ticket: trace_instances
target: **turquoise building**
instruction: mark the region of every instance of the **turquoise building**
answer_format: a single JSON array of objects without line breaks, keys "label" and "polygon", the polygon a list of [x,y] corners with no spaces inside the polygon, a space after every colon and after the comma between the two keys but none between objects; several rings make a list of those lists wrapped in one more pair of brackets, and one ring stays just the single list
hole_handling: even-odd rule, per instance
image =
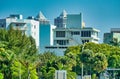
[{"label": "turquoise building", "polygon": [[53,29],[57,27],[49,23],[49,20],[41,13],[43,12],[39,12],[39,13],[36,17],[35,19],[38,21],[39,21],[40,25],[39,26],[39,39],[40,51],[39,49],[40,53],[42,53],[46,51],[45,46],[48,46],[53,45]]}]

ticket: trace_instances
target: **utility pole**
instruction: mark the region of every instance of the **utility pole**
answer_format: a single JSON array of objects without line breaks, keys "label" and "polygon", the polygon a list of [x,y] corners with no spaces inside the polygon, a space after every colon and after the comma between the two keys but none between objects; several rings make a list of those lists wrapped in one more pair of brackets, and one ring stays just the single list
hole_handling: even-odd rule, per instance
[{"label": "utility pole", "polygon": [[21,62],[19,66],[20,67],[19,72],[19,79],[21,79]]},{"label": "utility pole", "polygon": [[[21,79],[21,64],[20,62],[19,69],[19,79]],[[21,59],[21,53],[20,55],[20,61]]]},{"label": "utility pole", "polygon": [[[81,75],[81,79],[84,79],[83,72],[83,64],[82,62],[82,66]],[[85,45],[85,43],[83,43],[82,49],[82,53],[83,52]]]},{"label": "utility pole", "polygon": [[81,75],[81,79],[84,79],[83,74],[83,64],[82,62],[82,66]]}]

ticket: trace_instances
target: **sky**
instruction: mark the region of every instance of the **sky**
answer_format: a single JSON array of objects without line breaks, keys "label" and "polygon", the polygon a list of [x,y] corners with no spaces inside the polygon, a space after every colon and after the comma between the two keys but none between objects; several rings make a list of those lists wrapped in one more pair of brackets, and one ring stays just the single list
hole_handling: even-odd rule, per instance
[{"label": "sky", "polygon": [[106,32],[110,32],[110,28],[120,28],[120,0],[1,0],[0,3],[0,19],[8,17],[11,14],[22,14],[26,19],[29,16],[36,16],[40,11],[44,14],[46,18],[50,20],[51,24],[53,24],[54,18],[58,17],[63,10],[66,10],[68,14],[75,14],[82,13],[83,19],[86,25],[86,27],[93,27],[100,30],[99,36],[101,44],[103,40],[103,34]]}]

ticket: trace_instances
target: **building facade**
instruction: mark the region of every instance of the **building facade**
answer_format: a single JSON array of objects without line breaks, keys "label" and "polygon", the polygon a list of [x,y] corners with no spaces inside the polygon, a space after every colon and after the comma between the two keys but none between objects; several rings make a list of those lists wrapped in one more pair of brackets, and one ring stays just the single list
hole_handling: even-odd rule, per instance
[{"label": "building facade", "polygon": [[16,14],[12,15],[11,15],[8,17],[4,19],[0,19],[0,28],[10,29],[8,28],[11,26],[13,26],[14,29],[18,29],[23,31],[27,36],[31,36],[35,39],[36,45],[39,51],[39,53],[41,53],[45,52],[45,46],[48,46],[53,45],[53,29],[54,29],[57,27],[51,24],[50,23],[48,19],[41,13],[43,12],[39,12],[37,16],[36,17],[30,16],[26,19],[23,19],[23,16],[21,15]]},{"label": "building facade", "polygon": [[62,55],[60,56],[64,55],[64,51],[65,51],[67,47],[77,45],[82,44],[86,42],[90,42],[99,43],[98,40],[99,42],[98,34],[99,32],[100,31],[94,28],[89,28],[87,27],[85,28],[76,29],[74,28],[75,29],[61,28],[62,29],[58,28],[54,29],[53,32],[54,30],[53,45],[52,46],[48,46],[45,48],[49,50],[48,51],[56,52],[54,53],[57,55]]},{"label": "building facade", "polygon": [[64,51],[65,51],[67,47],[77,45],[82,44],[86,42],[91,42],[98,43],[99,40],[98,35],[98,34],[100,31],[94,28],[90,27],[83,27],[82,22],[83,24],[82,20],[82,16],[81,15],[83,14],[79,13],[81,14],[67,14],[66,11],[63,11],[60,15],[59,17],[55,18],[54,22],[56,26],[56,27],[53,31],[54,35],[53,33],[53,45],[51,46],[46,46],[46,50],[50,51],[55,52],[56,55],[60,55],[62,56],[64,55]]},{"label": "building facade", "polygon": [[58,27],[56,28],[81,28],[82,24],[82,14],[81,13],[77,14],[67,14],[67,13],[64,9],[63,11],[60,15],[60,16],[54,19],[54,25]]},{"label": "building facade", "polygon": [[118,42],[120,42],[120,28],[111,28],[111,29],[110,33],[104,33],[104,35],[103,42],[107,44],[111,44],[109,43],[115,39],[117,39]]},{"label": "building facade", "polygon": [[27,36],[32,36],[35,40],[37,49],[38,47],[39,49],[39,36],[38,38],[39,34],[39,22],[33,19],[23,19],[23,16],[21,15],[10,15],[10,16],[4,19],[0,19],[0,28],[10,29],[8,28],[11,26],[13,26],[14,29],[18,29],[23,31]]},{"label": "building facade", "polygon": [[21,15],[11,15],[8,17],[4,19],[0,19],[0,28],[1,28],[9,29],[10,24],[11,25],[16,29],[16,28],[22,30],[26,35],[31,36],[35,39],[36,45],[39,50],[40,53],[42,53],[46,51],[55,52],[56,55],[63,56],[65,51],[67,47],[77,45],[82,44],[86,42],[91,42],[98,43],[99,39],[98,36],[99,30],[96,29],[91,27],[85,27],[85,25],[83,21],[82,20],[82,15],[81,13],[75,14],[66,14],[68,13],[64,10],[58,17],[54,19],[54,25],[50,24],[50,22],[40,11],[38,14],[35,18],[33,16],[29,16],[27,19],[23,19],[23,16]]},{"label": "building facade", "polygon": [[98,32],[100,31],[94,28],[90,28],[86,27],[87,28],[74,29],[76,28],[71,29],[73,28],[68,29],[70,28],[60,28],[62,29],[58,28],[54,29],[54,38],[53,36],[54,40],[54,45],[64,45],[68,46],[82,44],[86,42],[93,42],[98,43],[99,38],[98,37]]},{"label": "building facade", "polygon": [[51,24],[50,24],[49,20],[44,16],[42,12],[39,12],[35,19],[38,21],[39,21],[39,39],[40,51],[39,49],[40,53],[44,53],[46,49],[45,50],[45,46],[49,46],[53,45],[53,29],[54,29],[57,27],[53,25]]}]

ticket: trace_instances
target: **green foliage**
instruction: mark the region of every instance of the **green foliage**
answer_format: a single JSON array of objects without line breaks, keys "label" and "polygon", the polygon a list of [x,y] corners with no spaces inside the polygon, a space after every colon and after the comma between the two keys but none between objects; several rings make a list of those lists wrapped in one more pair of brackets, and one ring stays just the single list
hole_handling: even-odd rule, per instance
[{"label": "green foliage", "polygon": [[66,56],[60,57],[58,57],[53,54],[49,52],[47,52],[41,55],[40,56],[41,61],[44,62],[40,68],[39,72],[40,70],[41,72],[41,77],[39,78],[50,79],[54,79],[55,77],[55,70],[67,70],[67,79],[74,79],[76,77],[76,73],[72,71],[72,67],[74,64],[75,63],[71,61],[74,61],[72,60]]},{"label": "green foliage", "polygon": [[[80,75],[81,73],[81,63],[85,64],[84,65],[84,75],[85,73],[90,74],[98,74],[104,71],[107,67],[114,68],[119,68],[120,66],[120,50],[119,46],[113,46],[106,44],[105,44],[85,43],[84,45],[74,46],[68,47],[66,51],[65,52],[64,56],[60,57],[55,55],[55,54],[48,52],[43,53],[45,54],[39,54],[37,53],[37,49],[35,44],[35,40],[30,36],[31,37],[26,36],[23,32],[17,29],[15,31],[11,26],[9,30],[1,29],[0,30],[0,70],[1,76],[0,74],[1,79],[4,75],[4,79],[17,79],[21,77],[21,79],[29,79],[27,78],[33,79],[37,79],[41,78],[48,79],[54,79],[55,77],[55,71],[58,70],[66,70],[67,72],[67,79],[75,79],[78,74]],[[95,79],[98,78],[93,75],[94,78],[92,79]]]},{"label": "green foliage", "polygon": [[4,79],[4,77],[2,73],[0,73],[0,79]]},{"label": "green foliage", "polygon": [[115,68],[119,68],[120,66],[120,60],[119,62],[120,58],[120,51],[113,51],[110,55],[108,59],[108,63],[109,63],[108,67]]},{"label": "green foliage", "polygon": [[12,79],[19,79],[20,75],[22,79],[27,79],[28,77],[28,70],[29,69],[30,71],[30,78],[33,79],[38,79],[36,69],[33,69],[34,66],[31,64],[30,63],[29,67],[28,69],[26,67],[18,61],[17,60],[13,62],[15,63],[13,63],[11,68],[12,70]]},{"label": "green foliage", "polygon": [[93,57],[93,52],[91,50],[87,49],[83,50],[83,51],[80,55],[80,59],[82,63],[86,64],[90,64],[94,62],[92,62],[93,60],[92,61]]},{"label": "green foliage", "polygon": [[3,73],[5,79],[9,78],[7,77],[11,78],[11,71],[10,66],[11,68],[12,61],[14,57],[14,56],[13,52],[9,50],[5,50],[4,48],[0,48],[0,64],[1,62],[0,69],[1,73]]},{"label": "green foliage", "polygon": [[39,59],[41,62],[41,66],[40,64],[37,71],[39,74],[39,78],[50,79],[54,79],[55,70],[57,70],[53,67],[55,67],[55,60],[57,60],[57,55],[56,57],[53,53],[47,52],[46,52],[42,54],[39,54]]},{"label": "green foliage", "polygon": [[92,74],[92,79],[97,79],[96,76],[96,74]]},{"label": "green foliage", "polygon": [[107,59],[105,55],[101,53],[96,53],[93,59],[94,59],[93,64],[94,62],[93,67],[93,69],[97,72],[99,73],[103,71],[107,68],[108,62],[107,64]]},{"label": "green foliage", "polygon": [[114,46],[118,46],[119,48],[120,44],[120,40],[119,42],[117,38],[113,38],[110,42],[109,44]]},{"label": "green foliage", "polygon": [[[82,74],[80,73],[81,71],[81,61],[84,65],[84,75],[86,72],[90,72],[87,74],[97,74],[103,72],[107,67],[114,68],[119,68],[120,66],[120,49],[117,45],[117,48],[116,46],[112,46],[107,44],[98,44],[90,42],[89,43],[85,43],[83,48],[83,45],[77,46],[72,46],[68,48],[67,49],[65,52],[65,56],[67,56],[67,57],[72,59],[73,61],[71,62],[76,62],[76,64],[74,67],[72,64],[72,69],[73,67],[72,71],[76,72],[78,74]],[[82,51],[84,52],[81,52]]]},{"label": "green foliage", "polygon": [[[22,31],[18,30],[19,29],[14,30],[11,26],[9,30],[1,29],[0,30],[0,60],[1,66],[0,64],[1,68],[0,66],[1,69],[0,70],[3,74],[4,75],[4,79],[18,79],[18,76],[20,75],[17,74],[18,70],[21,70],[21,74],[23,73],[22,77],[25,77],[22,79],[26,79],[29,76],[34,79],[38,79],[36,70],[37,66],[41,63],[35,61],[37,61],[37,51],[35,43],[35,40],[31,37],[26,36]],[[23,67],[24,72],[24,74],[21,69],[19,69],[19,66],[18,69],[16,67],[19,65],[21,65],[22,69]],[[29,74],[28,71],[29,69],[29,73],[30,72],[34,74]],[[17,64],[16,62],[17,60]]]}]

